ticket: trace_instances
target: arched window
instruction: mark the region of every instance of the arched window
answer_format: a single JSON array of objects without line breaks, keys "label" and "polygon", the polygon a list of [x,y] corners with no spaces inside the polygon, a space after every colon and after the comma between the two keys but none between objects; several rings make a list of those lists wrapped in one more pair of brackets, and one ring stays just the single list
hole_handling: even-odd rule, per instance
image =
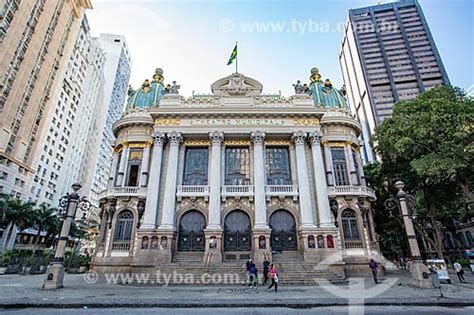
[{"label": "arched window", "polygon": [[341,218],[343,229],[344,239],[347,240],[361,240],[358,225],[357,217],[355,212],[351,210],[343,210],[345,211],[341,214]]},{"label": "arched window", "polygon": [[464,248],[468,247],[466,241],[464,237],[464,234],[462,232],[458,232],[460,233],[457,233],[457,238],[459,242],[460,246],[460,248]]},{"label": "arched window", "polygon": [[118,216],[115,228],[114,238],[114,242],[128,242],[131,240],[131,236],[133,227],[133,220],[134,220],[132,212],[128,210],[126,210],[121,212]]},{"label": "arched window", "polygon": [[469,247],[473,247],[474,245],[474,240],[470,231],[466,231],[466,237]]}]

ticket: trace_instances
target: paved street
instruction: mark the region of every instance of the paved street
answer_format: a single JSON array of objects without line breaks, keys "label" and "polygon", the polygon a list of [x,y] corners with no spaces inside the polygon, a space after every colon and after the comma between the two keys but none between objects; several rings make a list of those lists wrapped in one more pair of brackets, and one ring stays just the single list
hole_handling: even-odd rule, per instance
[{"label": "paved street", "polygon": [[[374,285],[370,279],[350,278],[347,285],[333,285],[327,284],[297,287],[281,285],[279,292],[268,291],[266,287],[249,288],[241,285],[227,286],[193,286],[187,285],[168,287],[152,285],[126,285],[110,284],[101,278],[96,284],[89,284],[84,281],[83,275],[66,275],[64,289],[53,291],[41,291],[42,275],[29,276],[13,275],[0,275],[0,307],[9,308],[28,308],[24,311],[26,315],[33,307],[38,308],[76,308],[60,314],[89,314],[83,308],[103,307],[128,308],[140,307],[140,312],[147,314],[144,308],[163,307],[174,307],[179,309],[192,307],[195,314],[204,314],[209,307],[217,308],[231,307],[225,311],[230,314],[237,310],[244,311],[246,307],[269,307],[273,314],[284,314],[288,313],[303,314],[315,306],[327,307],[328,312],[346,312],[348,303],[359,305],[363,303],[367,305],[402,306],[419,307],[420,312],[432,313],[429,308],[422,307],[436,306],[461,307],[455,309],[455,314],[473,313],[462,307],[474,307],[474,276],[466,275],[468,283],[462,284],[452,275],[453,285],[442,284],[442,299],[438,289],[423,289],[415,288],[410,285],[411,279],[406,272],[397,272],[383,277],[380,285]],[[400,311],[385,306],[383,311],[396,313]],[[439,308],[441,312],[453,313],[451,309]],[[256,312],[248,314],[265,314],[266,309],[262,309],[261,313]],[[13,314],[20,314],[16,310],[8,310]],[[50,314],[57,314],[50,310],[44,312]],[[367,311],[372,311],[370,306]],[[374,312],[379,308],[373,308]]]},{"label": "paved street", "polygon": [[[188,314],[199,315],[207,315],[211,313],[227,314],[232,315],[262,315],[266,314],[277,315],[285,315],[289,314],[293,315],[320,314],[348,314],[348,306],[336,306],[334,307],[322,307],[306,309],[274,308],[237,308],[239,309],[220,308],[182,309],[173,309],[173,315],[184,315]],[[113,315],[118,313],[123,314],[140,314],[144,315],[159,314],[169,314],[170,309],[164,308],[141,308],[91,309],[41,309],[4,310],[1,314],[10,315],[86,315],[90,314]],[[402,314],[406,315],[415,314],[441,314],[464,315],[473,314],[474,308],[472,307],[457,308],[439,307],[424,307],[402,306],[366,306],[363,310],[365,314]]]}]

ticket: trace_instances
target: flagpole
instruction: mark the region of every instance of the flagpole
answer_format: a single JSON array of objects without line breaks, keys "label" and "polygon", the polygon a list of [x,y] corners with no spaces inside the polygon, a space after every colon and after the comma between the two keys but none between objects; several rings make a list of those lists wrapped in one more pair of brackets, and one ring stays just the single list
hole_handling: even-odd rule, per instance
[{"label": "flagpole", "polygon": [[236,73],[238,73],[238,50],[237,46],[238,42],[236,40],[236,46],[237,50],[236,61],[235,66],[236,64]]}]

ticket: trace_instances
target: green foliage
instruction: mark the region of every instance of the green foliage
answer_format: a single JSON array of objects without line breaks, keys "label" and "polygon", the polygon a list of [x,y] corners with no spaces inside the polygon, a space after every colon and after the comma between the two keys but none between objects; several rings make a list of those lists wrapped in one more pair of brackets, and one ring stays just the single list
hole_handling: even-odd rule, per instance
[{"label": "green foliage", "polygon": [[[413,100],[398,102],[394,108],[392,117],[385,120],[376,130],[372,140],[376,147],[376,151],[383,158],[383,163],[371,164],[365,167],[366,176],[376,191],[378,196],[376,211],[387,219],[388,215],[382,204],[393,190],[388,188],[398,179],[406,183],[406,189],[416,196],[416,224],[419,233],[422,229],[424,235],[435,247],[441,257],[443,229],[454,231],[456,222],[471,216],[474,196],[470,189],[474,180],[474,100],[465,97],[459,89],[446,86],[442,86],[421,94]],[[382,221],[382,235],[386,233],[387,223]]]},{"label": "green foliage", "polygon": [[458,261],[461,266],[464,267],[468,267],[466,268],[470,267],[470,261],[467,259],[459,259]]}]

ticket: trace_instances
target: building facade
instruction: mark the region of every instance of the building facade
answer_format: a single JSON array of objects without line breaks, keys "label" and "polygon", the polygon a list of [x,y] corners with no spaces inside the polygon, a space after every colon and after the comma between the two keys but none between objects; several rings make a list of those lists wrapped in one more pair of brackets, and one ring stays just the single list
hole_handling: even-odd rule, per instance
[{"label": "building facade", "polygon": [[343,37],[339,56],[341,68],[351,110],[356,114],[362,128],[362,155],[365,162],[374,161],[376,157],[370,143],[370,139],[375,128],[386,118],[391,116],[394,104],[398,101],[412,99],[420,93],[439,85],[449,84],[448,77],[420,6],[417,0],[404,0],[396,2],[350,10]]},{"label": "building facade", "polygon": [[185,98],[177,94],[179,85],[164,86],[162,69],[157,69],[151,81],[146,80],[140,89],[130,91],[127,110],[114,125],[114,153],[108,188],[101,193],[101,232],[93,264],[97,271],[128,271],[174,264],[190,257],[211,264],[233,264],[239,271],[243,260],[251,257],[258,263],[265,257],[292,255],[296,262],[323,262],[331,258],[328,268],[340,273],[367,273],[367,258],[379,253],[372,217],[372,203],[375,199],[374,191],[366,186],[359,151],[360,125],[352,116],[341,91],[334,88],[329,80],[321,81],[318,69],[312,68],[310,86],[295,86],[296,94],[290,97],[262,94],[263,84],[238,72],[218,80],[211,85],[212,94]]},{"label": "building facade", "polygon": [[109,174],[111,169],[112,153],[111,143],[114,139],[112,128],[113,124],[119,119],[124,110],[124,105],[126,100],[131,69],[131,60],[127,44],[124,36],[111,34],[101,34],[98,39],[101,47],[104,51],[106,59],[104,65],[104,73],[106,81],[103,87],[103,106],[99,107],[95,115],[95,124],[98,129],[98,142],[96,146],[98,149],[94,157],[90,162],[92,173],[91,183],[86,186],[90,188],[88,192],[90,200],[94,206],[98,206],[99,194],[107,187]]},{"label": "building facade", "polygon": [[46,113],[52,105],[50,101],[52,94],[59,82],[59,78],[68,60],[66,56],[72,51],[76,36],[79,30],[84,9],[92,8],[89,0],[73,0],[69,1],[59,0],[48,1],[42,0],[23,1],[15,0],[0,0],[0,7],[0,191],[26,200],[30,191],[29,180],[37,172],[32,165],[35,154],[40,149],[38,140],[43,128],[48,128],[45,119]]},{"label": "building facade", "polygon": [[93,125],[94,114],[97,108],[102,108],[102,88],[105,82],[103,67],[105,58],[102,50],[98,45],[96,40],[92,38],[86,15],[84,13],[81,17],[81,25],[76,37],[75,43],[64,72],[61,76],[60,86],[52,92],[51,101],[52,105],[48,109],[45,116],[46,126],[38,137],[39,150],[35,151],[35,158],[33,164],[36,174],[31,179],[29,199],[39,204],[44,203],[55,206],[58,204],[60,198],[68,191],[73,183],[82,180],[85,172],[91,172],[90,168],[86,169],[84,165],[91,156],[85,156],[89,141],[94,142],[88,135]]}]

